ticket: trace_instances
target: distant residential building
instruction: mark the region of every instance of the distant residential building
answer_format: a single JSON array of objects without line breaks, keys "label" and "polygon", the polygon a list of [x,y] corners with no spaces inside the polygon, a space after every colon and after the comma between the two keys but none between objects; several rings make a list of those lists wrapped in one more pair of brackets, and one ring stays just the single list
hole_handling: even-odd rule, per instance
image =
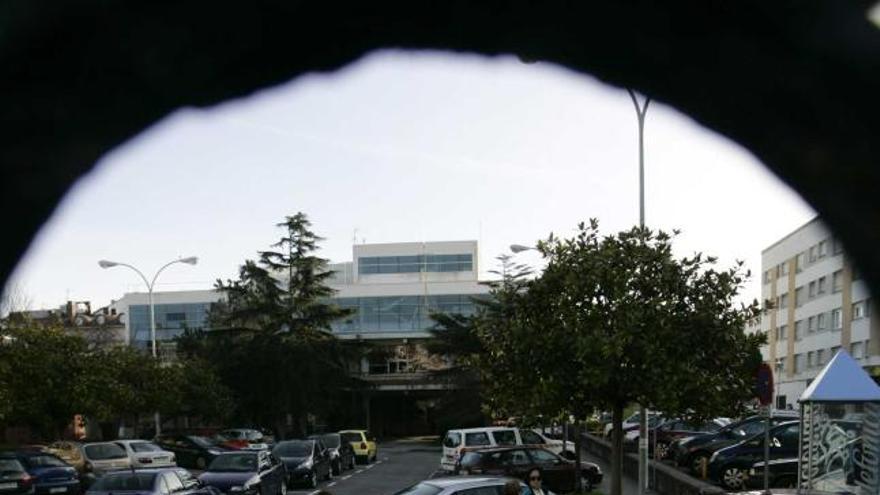
[{"label": "distant residential building", "polygon": [[68,301],[67,303],[53,309],[30,310],[11,313],[10,319],[23,318],[36,324],[57,326],[63,329],[65,333],[82,337],[91,347],[103,347],[127,344],[127,333],[123,322],[124,315],[115,308],[109,306],[92,311],[90,301]]},{"label": "distant residential building", "polygon": [[833,237],[825,225],[817,217],[762,251],[762,297],[774,307],[760,318],[760,325],[751,322],[746,331],[759,331],[767,334],[768,342],[762,349],[764,360],[773,368],[776,386],[776,407],[795,407],[802,392],[839,349],[845,349],[872,373],[880,364],[880,317],[873,316],[874,304],[866,285],[844,252],[841,242]]}]

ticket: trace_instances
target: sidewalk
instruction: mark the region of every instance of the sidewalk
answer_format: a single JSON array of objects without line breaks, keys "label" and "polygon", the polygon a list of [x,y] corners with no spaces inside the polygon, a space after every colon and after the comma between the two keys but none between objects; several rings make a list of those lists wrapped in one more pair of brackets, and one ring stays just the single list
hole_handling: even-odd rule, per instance
[{"label": "sidewalk", "polygon": [[[590,454],[586,451],[582,449],[582,460],[595,463],[599,466],[603,473],[603,482],[595,489],[606,495],[610,493],[611,479],[611,470],[610,465],[603,460]],[[622,475],[622,493],[625,495],[638,495],[638,480]]]}]

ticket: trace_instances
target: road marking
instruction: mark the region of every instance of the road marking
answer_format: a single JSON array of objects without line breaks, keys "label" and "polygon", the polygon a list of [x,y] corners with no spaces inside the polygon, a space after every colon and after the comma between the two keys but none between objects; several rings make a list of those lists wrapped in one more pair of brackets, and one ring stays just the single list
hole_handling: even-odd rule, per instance
[{"label": "road marking", "polygon": [[366,470],[373,469],[371,468],[375,467],[375,464],[371,464],[373,465],[370,465],[364,468]]},{"label": "road marking", "polygon": [[309,493],[308,495],[316,495],[322,490],[316,490],[314,491]]},{"label": "road marking", "polygon": [[358,469],[360,470],[357,470],[355,474],[359,474],[363,472],[363,469]]},{"label": "road marking", "polygon": [[342,480],[346,480],[350,478],[351,478],[352,475],[346,475],[348,476],[344,476],[340,479]]},{"label": "road marking", "polygon": [[336,485],[337,482],[334,481],[329,483],[328,482],[327,487],[331,487],[335,485]]},{"label": "road marking", "polygon": [[389,459],[386,457],[382,459],[382,461],[386,461]]}]

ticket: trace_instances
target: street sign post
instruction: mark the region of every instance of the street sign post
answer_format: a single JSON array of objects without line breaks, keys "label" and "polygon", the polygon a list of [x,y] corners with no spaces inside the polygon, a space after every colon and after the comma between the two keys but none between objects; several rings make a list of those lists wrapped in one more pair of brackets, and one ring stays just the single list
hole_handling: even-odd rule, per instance
[{"label": "street sign post", "polygon": [[766,420],[764,440],[764,493],[769,495],[769,469],[770,447],[771,410],[773,397],[773,377],[772,368],[766,363],[762,363],[756,374],[756,379],[755,394],[762,406],[764,406],[766,414]]}]

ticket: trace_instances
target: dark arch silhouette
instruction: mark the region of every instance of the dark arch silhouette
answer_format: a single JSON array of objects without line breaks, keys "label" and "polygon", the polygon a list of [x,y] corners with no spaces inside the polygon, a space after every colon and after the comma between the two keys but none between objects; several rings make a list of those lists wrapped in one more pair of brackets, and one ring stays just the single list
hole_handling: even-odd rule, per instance
[{"label": "dark arch silhouette", "polygon": [[[518,0],[477,2],[465,0],[389,2],[215,1],[170,2],[139,0],[112,2],[97,0],[7,0],[0,5],[0,117],[2,172],[0,199],[8,223],[0,248],[0,279],[5,280],[35,233],[76,178],[87,172],[100,156],[180,106],[207,106],[315,71],[332,71],[380,47],[466,51],[490,56],[505,53],[557,63],[614,85],[633,88],[683,111],[702,124],[744,145],[815,207],[837,233],[875,290],[880,280],[880,200],[875,192],[880,179],[877,163],[880,122],[875,118],[876,92],[880,85],[880,31],[865,18],[869,2],[817,1],[712,1],[655,2]],[[761,201],[744,190],[743,201]]]}]

